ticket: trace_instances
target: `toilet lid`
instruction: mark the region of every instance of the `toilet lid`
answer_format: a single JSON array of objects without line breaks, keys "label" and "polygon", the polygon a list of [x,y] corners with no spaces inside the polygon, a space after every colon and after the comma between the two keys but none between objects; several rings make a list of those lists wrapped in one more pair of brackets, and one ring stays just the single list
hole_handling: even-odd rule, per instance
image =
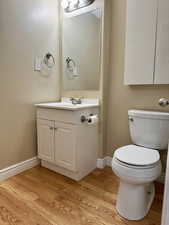
[{"label": "toilet lid", "polygon": [[146,148],[134,145],[129,145],[120,148],[115,151],[114,156],[114,157],[118,159],[118,160],[131,165],[141,166],[145,166],[153,164],[159,161],[160,160],[160,156],[158,151],[156,150]]}]

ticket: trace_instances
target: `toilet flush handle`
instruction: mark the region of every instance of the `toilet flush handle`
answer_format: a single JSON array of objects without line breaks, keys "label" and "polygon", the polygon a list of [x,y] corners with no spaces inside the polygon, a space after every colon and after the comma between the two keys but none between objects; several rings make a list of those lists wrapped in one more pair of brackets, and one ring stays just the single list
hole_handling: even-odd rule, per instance
[{"label": "toilet flush handle", "polygon": [[164,107],[168,105],[169,105],[169,100],[165,98],[163,98],[159,99],[159,102],[158,102],[160,106]]}]

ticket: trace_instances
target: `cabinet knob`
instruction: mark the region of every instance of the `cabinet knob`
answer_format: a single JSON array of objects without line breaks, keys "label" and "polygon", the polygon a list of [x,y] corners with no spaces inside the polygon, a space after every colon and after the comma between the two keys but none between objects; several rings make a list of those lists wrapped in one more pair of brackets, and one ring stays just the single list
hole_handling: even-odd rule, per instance
[{"label": "cabinet knob", "polygon": [[55,128],[51,127],[50,126],[50,130],[53,130]]},{"label": "cabinet knob", "polygon": [[129,121],[133,122],[135,120],[131,117],[130,116]]},{"label": "cabinet knob", "polygon": [[56,130],[59,129],[55,127],[54,129]]}]

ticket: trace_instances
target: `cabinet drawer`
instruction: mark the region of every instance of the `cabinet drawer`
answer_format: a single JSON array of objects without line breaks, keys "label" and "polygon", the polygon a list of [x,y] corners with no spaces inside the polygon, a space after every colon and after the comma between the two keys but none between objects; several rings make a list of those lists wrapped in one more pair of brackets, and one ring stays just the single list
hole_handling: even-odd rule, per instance
[{"label": "cabinet drawer", "polygon": [[94,108],[84,109],[76,111],[66,110],[51,109],[45,108],[37,108],[37,117],[38,119],[42,119],[51,120],[59,122],[75,124],[82,124],[81,121],[81,115],[85,115],[87,116],[91,114],[98,114],[98,108]]},{"label": "cabinet drawer", "polygon": [[78,112],[62,110],[40,108],[38,108],[37,111],[37,118],[45,119],[49,120],[53,120],[66,123],[79,123],[80,121],[79,117],[77,115]]}]

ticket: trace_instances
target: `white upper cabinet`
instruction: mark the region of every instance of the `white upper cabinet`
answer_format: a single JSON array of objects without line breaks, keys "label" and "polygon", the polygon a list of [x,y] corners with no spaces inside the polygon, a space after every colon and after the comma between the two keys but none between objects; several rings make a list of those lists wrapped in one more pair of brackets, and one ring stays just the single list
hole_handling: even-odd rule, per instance
[{"label": "white upper cabinet", "polygon": [[127,0],[126,29],[126,36],[125,59],[125,65],[124,82],[126,85],[159,84],[169,84],[169,0]]},{"label": "white upper cabinet", "polygon": [[155,84],[169,84],[169,0],[160,0],[159,3],[158,14],[157,33],[157,46],[156,57],[155,76]]},{"label": "white upper cabinet", "polygon": [[126,31],[126,35],[125,58],[125,84],[129,85],[132,84],[153,84],[154,70],[154,58],[155,52],[156,32],[157,10],[157,0],[127,0],[127,8]]}]

